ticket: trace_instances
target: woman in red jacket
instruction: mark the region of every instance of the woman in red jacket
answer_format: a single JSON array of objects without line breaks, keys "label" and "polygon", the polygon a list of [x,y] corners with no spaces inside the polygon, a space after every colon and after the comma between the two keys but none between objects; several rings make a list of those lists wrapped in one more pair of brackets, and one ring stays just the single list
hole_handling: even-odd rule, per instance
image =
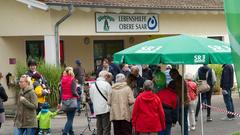
[{"label": "woman in red jacket", "polygon": [[132,116],[132,120],[133,130],[139,135],[143,135],[147,133],[148,134],[153,135],[157,135],[157,134],[165,129],[165,119],[164,112],[160,98],[157,95],[152,92],[153,88],[153,82],[149,80],[146,80],[144,83],[143,88],[144,92],[139,95],[136,100],[134,106]]},{"label": "woman in red jacket", "polygon": [[74,135],[73,128],[73,122],[75,114],[75,113],[77,106],[77,98],[80,96],[77,94],[76,87],[76,82],[74,78],[73,68],[71,67],[67,67],[65,70],[61,79],[61,96],[62,104],[63,104],[62,108],[67,115],[67,121],[63,130],[63,134],[61,135],[67,135],[69,132],[69,135]]}]

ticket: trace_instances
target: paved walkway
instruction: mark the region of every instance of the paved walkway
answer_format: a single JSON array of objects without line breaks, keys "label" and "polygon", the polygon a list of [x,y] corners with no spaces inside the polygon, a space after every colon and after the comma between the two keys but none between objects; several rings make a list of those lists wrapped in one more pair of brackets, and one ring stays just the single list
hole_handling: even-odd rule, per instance
[{"label": "paved walkway", "polygon": [[[204,135],[232,135],[232,133],[239,131],[240,133],[240,118],[238,118],[232,121],[222,121],[221,118],[225,116],[223,113],[212,111],[213,122],[206,122],[206,111],[203,112],[204,116]],[[81,116],[76,116],[74,122],[74,128],[76,135],[79,135],[87,126],[87,120],[84,114],[81,114]],[[53,131],[53,135],[59,135],[61,134],[61,130],[65,124],[66,118],[65,116],[58,116],[57,118],[53,119],[52,126]],[[0,129],[0,135],[12,135],[13,131],[13,121],[12,119],[8,119],[3,125],[2,129]],[[212,102],[213,105],[218,107],[225,108],[225,104],[224,106],[222,95],[218,96],[213,96]],[[240,102],[239,98],[237,94],[234,94],[234,101],[236,112],[240,112]],[[201,135],[200,128],[200,121],[198,121],[196,131],[192,131],[188,134],[190,135]],[[179,126],[176,126],[173,130],[172,134],[175,135],[181,135],[181,131]],[[91,123],[91,127],[95,129],[95,124],[96,120],[92,120]],[[91,131],[90,133],[88,129],[84,135],[91,135]]]}]

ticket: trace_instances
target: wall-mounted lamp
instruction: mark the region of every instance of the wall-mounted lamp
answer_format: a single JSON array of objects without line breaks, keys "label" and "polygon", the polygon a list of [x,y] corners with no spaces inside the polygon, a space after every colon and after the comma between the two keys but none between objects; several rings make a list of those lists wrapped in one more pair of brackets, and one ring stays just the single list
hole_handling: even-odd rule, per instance
[{"label": "wall-mounted lamp", "polygon": [[90,42],[90,38],[89,37],[85,37],[84,40],[83,40],[85,45],[88,45]]},{"label": "wall-mounted lamp", "polygon": [[135,42],[135,38],[131,36],[130,38],[129,36],[129,43],[132,44]]}]

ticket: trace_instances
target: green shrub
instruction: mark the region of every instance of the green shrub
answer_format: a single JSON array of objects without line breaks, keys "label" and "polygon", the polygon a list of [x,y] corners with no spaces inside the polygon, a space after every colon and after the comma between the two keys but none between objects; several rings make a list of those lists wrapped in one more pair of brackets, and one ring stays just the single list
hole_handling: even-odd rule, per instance
[{"label": "green shrub", "polygon": [[217,81],[213,89],[214,93],[219,94],[220,92],[220,83],[222,71],[222,65],[218,64],[211,64],[210,67],[214,70],[216,75]]},{"label": "green shrub", "polygon": [[240,135],[240,132],[232,134],[233,135]]},{"label": "green shrub", "polygon": [[[51,93],[48,97],[47,95],[47,100],[51,106],[52,107],[56,107],[58,103],[59,99],[59,93],[58,84],[59,84],[62,71],[62,68],[54,66],[54,65],[47,64],[43,61],[38,62],[37,71],[41,73],[47,81],[48,85],[49,85],[51,90]],[[19,78],[21,77],[21,75],[25,74],[25,73],[28,69],[27,65],[21,63],[16,65],[16,77]]]}]

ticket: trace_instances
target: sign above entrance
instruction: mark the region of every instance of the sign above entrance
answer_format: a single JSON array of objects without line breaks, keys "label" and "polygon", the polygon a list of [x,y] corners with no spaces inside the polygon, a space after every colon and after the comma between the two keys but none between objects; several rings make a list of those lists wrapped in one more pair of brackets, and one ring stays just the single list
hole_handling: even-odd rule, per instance
[{"label": "sign above entrance", "polygon": [[154,14],[120,14],[102,13],[96,13],[96,32],[103,33],[123,32],[158,32],[159,30],[159,24],[158,15]]}]

